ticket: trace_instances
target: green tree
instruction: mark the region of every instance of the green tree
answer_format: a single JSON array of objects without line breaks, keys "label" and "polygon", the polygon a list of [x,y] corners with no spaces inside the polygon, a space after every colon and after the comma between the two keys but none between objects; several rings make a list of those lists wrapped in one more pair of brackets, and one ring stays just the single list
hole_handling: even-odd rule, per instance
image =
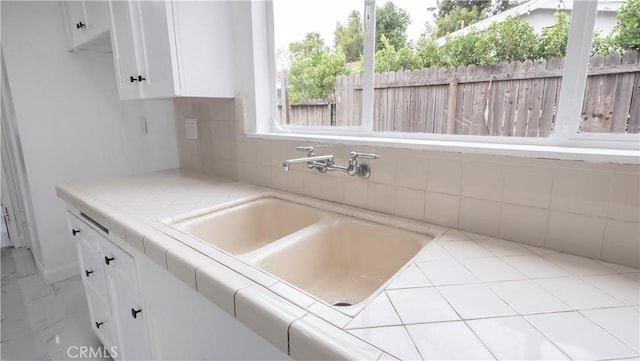
[{"label": "green tree", "polygon": [[394,48],[399,49],[404,47],[408,44],[406,32],[407,28],[410,23],[410,17],[407,11],[398,7],[390,1],[388,1],[381,7],[377,7],[376,12],[376,51],[384,49],[385,45],[381,42],[381,36],[384,35],[388,41]]},{"label": "green tree", "polygon": [[344,52],[347,62],[353,62],[359,60],[363,53],[363,26],[361,16],[359,11],[353,9],[348,18],[346,24],[344,24],[337,22],[335,31],[334,32],[334,45],[336,49]]},{"label": "green tree", "polygon": [[422,67],[421,59],[414,51],[411,47],[404,47],[397,49],[391,44],[384,34],[382,34],[381,38],[384,48],[375,52],[375,72],[385,72],[412,69],[418,69]]},{"label": "green tree", "polygon": [[439,16],[435,21],[436,25],[435,36],[437,38],[444,36],[450,33],[468,26],[484,18],[486,14],[479,8],[474,6],[469,8],[465,7],[457,7],[444,15]]},{"label": "green tree", "polygon": [[422,37],[418,42],[416,46],[416,54],[420,60],[421,67],[426,68],[430,67],[434,65],[439,65],[441,61],[441,50],[438,44],[433,40],[428,38]]},{"label": "green tree", "polygon": [[617,24],[615,28],[615,44],[621,49],[628,49],[640,51],[640,0],[627,0],[620,8],[617,15]]},{"label": "green tree", "polygon": [[289,77],[289,83],[290,87],[289,91],[290,101],[294,104],[306,99],[313,98],[327,98],[334,95],[336,76],[347,73],[346,60],[344,53],[337,51],[332,51],[326,46],[318,33],[308,33],[303,41],[292,43],[289,45],[291,56],[291,65]]},{"label": "green tree", "polygon": [[477,8],[481,12],[485,11],[490,9],[492,5],[492,0],[442,0],[439,4],[439,17],[443,17],[447,15],[456,9],[462,9],[460,8],[468,9]]},{"label": "green tree", "polygon": [[518,16],[508,16],[504,21],[499,23],[495,22],[491,25],[488,31],[488,38],[495,57],[499,61],[505,61],[509,62],[516,61],[523,61],[529,59],[536,59],[538,52],[538,37],[530,24]]},{"label": "green tree", "polygon": [[473,29],[469,33],[447,39],[441,50],[441,65],[450,66],[492,64],[496,63],[495,59],[492,55],[492,45],[489,41],[486,33],[482,33]]},{"label": "green tree", "polygon": [[620,50],[616,43],[614,33],[606,35],[602,35],[602,33],[599,29],[595,31],[592,46],[591,55],[595,55],[598,54],[607,56],[612,53]]},{"label": "green tree", "polygon": [[566,52],[567,43],[570,23],[569,18],[567,14],[559,11],[554,14],[556,21],[554,25],[544,28],[541,35],[539,51],[539,57],[547,59],[554,57],[564,57]]}]

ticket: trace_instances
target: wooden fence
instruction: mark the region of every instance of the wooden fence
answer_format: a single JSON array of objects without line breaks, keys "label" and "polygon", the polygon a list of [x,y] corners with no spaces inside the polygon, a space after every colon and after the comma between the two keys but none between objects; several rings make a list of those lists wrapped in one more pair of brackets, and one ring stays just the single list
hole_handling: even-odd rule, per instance
[{"label": "wooden fence", "polygon": [[[534,137],[547,137],[551,135],[554,127],[562,73],[564,65],[561,59],[506,63],[490,66],[467,66],[413,70],[374,74],[374,130],[378,131]],[[629,51],[622,55],[615,53],[608,56],[596,55],[590,61],[580,127],[581,132],[640,133],[640,61],[638,52]],[[335,102],[335,117],[330,110],[330,104],[291,106],[290,123],[297,124],[353,126],[361,125],[362,89],[360,75],[338,77],[336,81]]]}]

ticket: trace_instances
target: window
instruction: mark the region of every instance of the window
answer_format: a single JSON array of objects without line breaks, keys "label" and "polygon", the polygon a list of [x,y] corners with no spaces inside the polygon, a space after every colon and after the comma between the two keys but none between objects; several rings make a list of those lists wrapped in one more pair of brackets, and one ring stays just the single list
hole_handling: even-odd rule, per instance
[{"label": "window", "polygon": [[451,0],[433,1],[405,0],[374,1],[348,0],[333,3],[273,0],[273,16],[277,94],[276,131],[312,134],[324,134],[480,142],[638,149],[640,126],[640,77],[638,30],[628,25],[639,19],[638,0],[625,0],[521,2],[516,0],[455,2]]}]

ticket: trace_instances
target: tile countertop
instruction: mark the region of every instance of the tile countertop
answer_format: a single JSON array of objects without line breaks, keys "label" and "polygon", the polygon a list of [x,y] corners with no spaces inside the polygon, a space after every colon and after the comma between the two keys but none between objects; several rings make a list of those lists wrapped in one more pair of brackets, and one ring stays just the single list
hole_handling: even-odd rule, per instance
[{"label": "tile countertop", "polygon": [[[77,182],[58,186],[57,195],[108,226],[111,231],[295,359],[408,359],[578,359],[582,360],[639,359],[640,343],[640,270],[502,240],[379,214],[345,206],[282,193],[193,171],[171,170],[109,180]],[[248,198],[272,194],[332,211],[436,236],[387,286],[353,317],[339,311],[248,265],[229,255],[171,229],[157,220],[177,215],[205,210],[224,204],[245,202]]]}]

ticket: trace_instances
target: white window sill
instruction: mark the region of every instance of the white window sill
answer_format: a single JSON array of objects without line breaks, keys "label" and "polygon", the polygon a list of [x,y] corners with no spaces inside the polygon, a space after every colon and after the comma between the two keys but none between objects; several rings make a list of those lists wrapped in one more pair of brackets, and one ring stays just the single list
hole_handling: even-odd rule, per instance
[{"label": "white window sill", "polygon": [[597,148],[559,146],[553,145],[536,145],[451,141],[378,137],[352,136],[275,133],[249,133],[246,137],[261,139],[283,140],[332,144],[340,144],[394,148],[480,154],[535,158],[582,161],[597,163],[613,163],[640,164],[640,151],[636,150],[607,149]]}]

